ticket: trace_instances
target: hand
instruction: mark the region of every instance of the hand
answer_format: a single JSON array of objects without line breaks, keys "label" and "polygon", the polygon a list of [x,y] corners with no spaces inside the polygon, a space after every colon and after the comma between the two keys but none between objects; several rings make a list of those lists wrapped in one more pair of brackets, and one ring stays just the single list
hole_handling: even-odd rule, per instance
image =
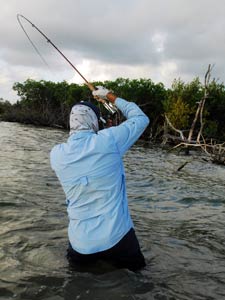
[{"label": "hand", "polygon": [[106,95],[110,92],[110,91],[102,86],[96,86],[97,90],[94,90],[92,93],[95,99],[96,97],[98,101],[98,98],[107,99]]}]

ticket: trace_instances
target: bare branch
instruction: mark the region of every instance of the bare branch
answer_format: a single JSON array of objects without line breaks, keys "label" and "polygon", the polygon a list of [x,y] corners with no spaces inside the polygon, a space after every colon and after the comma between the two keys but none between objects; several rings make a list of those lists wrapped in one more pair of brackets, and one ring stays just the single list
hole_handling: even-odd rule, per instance
[{"label": "bare branch", "polygon": [[199,115],[200,121],[200,129],[197,138],[196,142],[200,143],[200,137],[201,139],[204,124],[203,121],[203,111],[206,99],[208,98],[208,90],[211,74],[212,67],[209,63],[208,69],[205,75],[204,97],[203,98],[201,102],[200,111],[200,117]]},{"label": "bare branch", "polygon": [[186,139],[184,136],[182,131],[175,128],[170,121],[166,115],[165,114],[165,118],[167,123],[175,132],[179,133],[181,140],[185,141]]},{"label": "bare branch", "polygon": [[[180,144],[178,144],[172,148],[176,149],[182,146],[187,152],[190,147],[196,147],[201,149],[211,158],[212,162],[214,162],[225,165],[225,142],[221,144],[217,144],[216,142],[212,140],[208,144],[205,140],[202,133],[204,125],[203,120],[203,112],[205,103],[209,93],[209,88],[211,73],[213,66],[209,65],[205,75],[204,82],[204,94],[201,100],[198,104],[194,119],[191,125],[189,132],[188,138],[186,139],[182,131],[174,127],[167,116],[165,114],[165,123],[173,130],[178,133],[180,137],[167,134],[167,128],[165,125],[164,137],[166,140],[171,139]],[[199,118],[200,128],[196,140],[193,140],[192,138],[196,124]],[[178,171],[182,169],[186,164],[186,163],[179,167]]]}]

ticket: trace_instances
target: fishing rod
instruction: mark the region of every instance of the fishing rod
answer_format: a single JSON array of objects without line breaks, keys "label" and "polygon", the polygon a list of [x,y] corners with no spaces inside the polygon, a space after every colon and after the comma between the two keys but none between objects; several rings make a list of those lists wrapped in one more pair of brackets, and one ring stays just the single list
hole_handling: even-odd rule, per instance
[{"label": "fishing rod", "polygon": [[[62,52],[43,32],[34,24],[28,19],[24,16],[20,14],[17,14],[17,19],[21,27],[31,44],[34,48],[37,54],[39,55],[43,62],[44,63],[48,66],[47,62],[46,61],[41,54],[38,49],[32,41],[26,31],[20,19],[21,18],[23,18],[25,20],[41,34],[47,41],[47,42],[51,44],[55,49],[69,64],[79,75],[84,81],[85,83],[91,91],[95,91],[96,89],[80,72],[72,63]],[[111,114],[115,114],[118,111],[115,105],[112,104],[112,103],[100,98],[98,98],[98,99]]]}]

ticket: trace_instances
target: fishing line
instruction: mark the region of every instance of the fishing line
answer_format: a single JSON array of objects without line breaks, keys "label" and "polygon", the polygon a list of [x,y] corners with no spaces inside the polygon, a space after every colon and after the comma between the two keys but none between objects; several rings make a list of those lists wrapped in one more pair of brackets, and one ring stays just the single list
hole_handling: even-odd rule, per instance
[{"label": "fishing line", "polygon": [[89,84],[90,84],[87,80],[79,71],[71,62],[58,48],[41,30],[34,24],[28,19],[24,16],[20,14],[17,14],[17,19],[21,27],[24,32],[37,53],[41,58],[44,62],[44,63],[48,65],[46,61],[45,61],[43,57],[40,53],[35,45],[32,41],[21,22],[20,18],[22,18],[28,22],[33,27],[47,40],[47,42],[51,44],[63,57],[71,66],[82,78],[89,87],[90,88]]},{"label": "fishing line", "polygon": [[[51,44],[55,49],[69,64],[80,76],[84,81],[91,91],[92,91],[96,90],[94,86],[90,83],[88,81],[79,71],[72,63],[59,49],[40,29],[28,19],[24,16],[20,14],[17,14],[17,19],[19,23],[19,24],[36,52],[45,64],[49,67],[49,66],[46,61],[41,54],[35,45],[32,41],[25,29],[20,19],[21,18],[22,18],[26,21],[42,35],[47,41],[47,42]],[[111,114],[114,114],[119,111],[117,110],[116,106],[109,102],[109,103],[104,100],[100,99],[102,103],[105,107]]]},{"label": "fishing line", "polygon": [[19,18],[19,17],[23,17],[25,19],[30,23],[31,23],[32,26],[34,26],[31,22],[21,15],[17,14],[17,19],[23,31],[31,44],[35,50],[36,52],[39,56],[43,62],[43,63],[49,67],[48,63],[46,61],[39,51],[38,49],[29,36],[26,31],[24,27]]}]

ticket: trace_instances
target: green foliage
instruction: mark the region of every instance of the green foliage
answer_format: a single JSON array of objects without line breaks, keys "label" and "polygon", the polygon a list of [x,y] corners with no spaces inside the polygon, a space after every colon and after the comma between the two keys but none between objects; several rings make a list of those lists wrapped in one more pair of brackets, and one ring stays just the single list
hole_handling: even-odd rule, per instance
[{"label": "green foliage", "polygon": [[[164,120],[164,114],[167,115],[174,126],[179,129],[189,129],[194,117],[198,103],[204,95],[204,87],[198,78],[195,79],[189,83],[185,83],[179,79],[174,81],[170,89],[166,89],[162,83],[153,83],[151,79],[135,79],[119,78],[113,81],[94,82],[94,86],[103,85],[120,97],[137,103],[141,108],[150,118],[150,124],[143,137],[148,139],[155,136],[159,137],[162,131]],[[68,127],[69,112],[74,104],[83,100],[97,102],[92,98],[92,94],[86,85],[70,84],[64,81],[57,83],[42,80],[38,81],[28,79],[23,83],[16,82],[12,87],[20,97],[20,101],[12,105],[7,101],[0,100],[0,113],[1,119],[9,121],[14,121],[39,125]],[[219,84],[214,81],[209,85],[208,94],[210,95],[206,101],[204,112],[204,129],[203,133],[206,138],[215,138],[225,140],[225,124],[224,120],[225,110],[225,88],[223,84]],[[103,113],[105,112],[101,105]]]},{"label": "green foliage", "polygon": [[11,103],[9,101],[5,100],[4,101],[1,97],[0,100],[0,117],[4,116],[5,112],[6,114],[8,110],[9,111],[11,107]]},{"label": "green foliage", "polygon": [[168,107],[168,111],[167,109],[166,114],[170,121],[176,129],[177,128],[183,130],[187,128],[188,128],[190,116],[191,111],[189,105],[182,100],[181,96],[178,96],[177,100],[176,98],[171,101],[170,100],[170,105]]},{"label": "green foliage", "polygon": [[166,99],[163,104],[164,110],[169,119],[173,125],[175,127],[181,130],[188,129],[190,128],[192,120],[193,120],[198,103],[202,98],[204,94],[203,87],[198,78],[189,83],[185,83],[179,79],[173,81],[171,88],[167,90],[167,95]]},{"label": "green foliage", "polygon": [[208,114],[207,114],[205,123],[204,134],[205,134],[218,140],[224,141],[225,139],[225,86],[222,84],[218,84],[216,81],[212,81],[209,86],[208,91],[208,98],[205,105]]},{"label": "green foliage", "polygon": [[220,140],[221,139],[217,136],[219,127],[217,121],[208,120],[206,123],[206,125],[204,129],[204,136],[216,138]]}]

